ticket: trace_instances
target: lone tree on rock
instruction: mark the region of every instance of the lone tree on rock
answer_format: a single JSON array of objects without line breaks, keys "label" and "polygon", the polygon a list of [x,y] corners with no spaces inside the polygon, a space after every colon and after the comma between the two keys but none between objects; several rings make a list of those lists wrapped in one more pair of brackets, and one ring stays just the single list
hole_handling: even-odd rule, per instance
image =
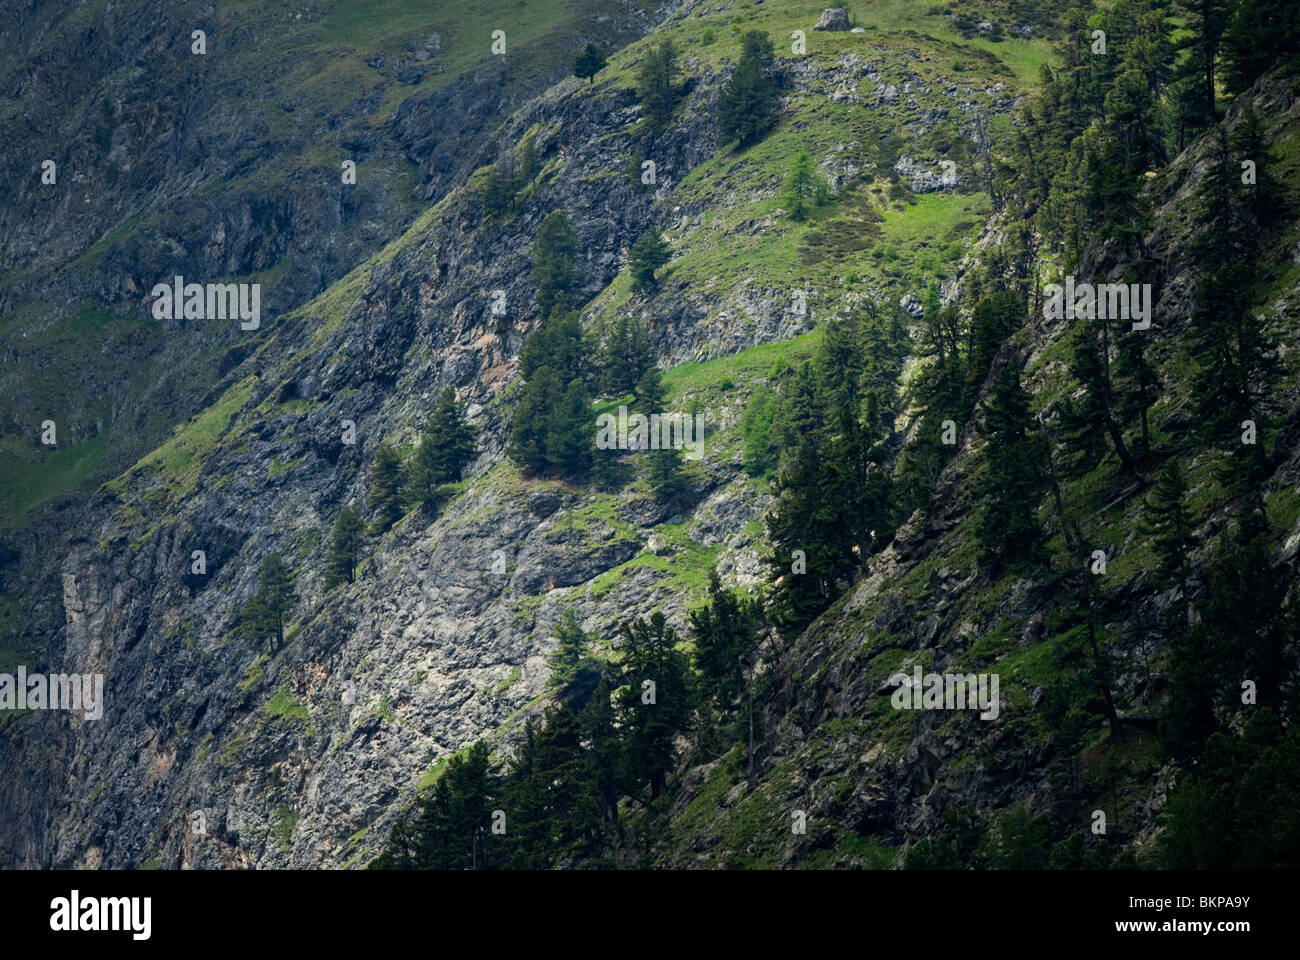
[{"label": "lone tree on rock", "polygon": [[408,472],[408,496],[412,501],[429,506],[435,505],[441,496],[440,487],[459,481],[464,468],[473,458],[476,445],[476,433],[473,427],[465,421],[456,400],[454,388],[449,385],[444,388],[434,409]]},{"label": "lone tree on rock", "polygon": [[342,582],[352,583],[355,578],[356,567],[361,545],[363,527],[357,511],[351,505],[345,505],[339,512],[332,531],[330,552],[328,557],[325,577],[327,590]]},{"label": "lone tree on rock", "polygon": [[239,631],[246,639],[258,640],[270,636],[275,651],[283,646],[286,615],[297,600],[291,572],[278,553],[272,552],[264,560],[259,571],[259,588],[243,609],[240,620]]},{"label": "lone tree on rock", "polygon": [[594,83],[594,77],[606,64],[606,59],[599,49],[592,43],[588,43],[576,59],[573,66],[573,74],[580,79],[587,79]]},{"label": "lone tree on rock", "polygon": [[653,287],[655,283],[655,271],[666,264],[671,257],[670,250],[657,229],[651,228],[635,243],[630,252],[630,267],[636,288],[641,289]]}]

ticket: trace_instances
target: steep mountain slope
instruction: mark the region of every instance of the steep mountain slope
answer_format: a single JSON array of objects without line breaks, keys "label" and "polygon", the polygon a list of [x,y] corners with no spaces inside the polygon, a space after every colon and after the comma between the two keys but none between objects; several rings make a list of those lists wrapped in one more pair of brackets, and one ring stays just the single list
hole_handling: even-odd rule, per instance
[{"label": "steep mountain slope", "polygon": [[[877,3],[857,34],[812,32],[818,11],[803,3],[688,4],[618,55],[592,85],[565,79],[509,116],[498,142],[514,146],[533,136],[544,166],[510,218],[488,219],[478,189],[488,174],[429,143],[446,119],[437,99],[396,110],[392,129],[409,132],[429,196],[451,189],[384,250],[228,356],[209,405],[126,473],[100,488],[60,573],[66,627],[54,643],[54,662],[107,677],[107,721],[82,723],[49,713],[9,719],[0,732],[10,777],[0,789],[5,866],[339,866],[363,862],[381,849],[391,823],[447,756],[482,736],[509,730],[544,695],[553,624],[567,605],[608,641],[618,620],[660,609],[676,624],[702,594],[709,565],[741,585],[756,579],[766,485],[741,471],[739,417],[749,395],[774,366],[808,355],[818,338],[817,320],[875,299],[918,304],[928,279],[957,280],[958,261],[992,209],[979,188],[980,131],[998,130],[1049,54],[1045,40],[966,38],[941,10],[918,18],[908,2]],[[537,320],[527,249],[545,214],[565,208],[579,237],[579,267],[589,326],[629,313],[646,318],[676,410],[698,402],[708,421],[706,457],[690,467],[691,495],[668,509],[638,480],[619,493],[523,477],[502,456],[518,348]],[[365,504],[369,463],[382,442],[410,448],[439,390],[454,385],[482,432],[480,455],[461,491],[436,518],[415,509],[374,544],[356,583],[324,591],[321,579],[328,526],[343,503]],[[779,125],[746,153],[716,151],[717,98],[746,28],[776,38],[785,96]],[[268,654],[230,635],[264,558],[275,550],[295,568],[299,601],[285,648]],[[664,132],[646,132],[631,84],[650,46],[670,37],[682,49],[683,100]],[[812,154],[838,196],[807,223],[789,221],[778,194],[798,153]],[[656,291],[635,292],[624,268],[627,248],[651,225],[664,229],[674,256]],[[636,152],[656,165],[652,186],[627,175]],[[806,55],[781,39],[805,30]],[[192,573],[192,551],[205,551],[206,573]],[[506,315],[491,312],[496,290],[505,291]],[[189,829],[199,809],[208,824],[203,835]],[[941,178],[950,158],[956,182]]]},{"label": "steep mountain slope", "polygon": [[[793,644],[772,657],[771,695],[761,717],[756,778],[746,779],[741,747],[686,772],[660,860],[674,866],[901,867],[906,849],[929,837],[970,857],[977,837],[991,839],[995,866],[1071,865],[1156,863],[1155,835],[1171,789],[1190,772],[1169,756],[1155,728],[1164,713],[1174,652],[1156,625],[1179,604],[1178,591],[1159,583],[1145,500],[1152,484],[1118,477],[1113,460],[1066,485],[1065,498],[1085,537],[1084,553],[1104,552],[1100,609],[1100,631],[1120,723],[1110,728],[1098,693],[1087,689],[1093,668],[1082,623],[1067,596],[1063,536],[1053,507],[1045,500],[1041,515],[1059,557],[1047,577],[989,571],[978,552],[976,481],[988,454],[978,423],[962,424],[959,450],[935,485],[928,514],[919,512],[886,550],[871,559],[866,576]],[[1187,557],[1199,607],[1214,589],[1207,568],[1242,501],[1222,485],[1223,455],[1189,442],[1193,405],[1190,318],[1196,305],[1196,271],[1187,253],[1197,236],[1194,193],[1208,175],[1215,140],[1207,134],[1151,180],[1154,219],[1145,237],[1157,298],[1150,332],[1159,396],[1150,413],[1153,441],[1184,464],[1199,547]],[[1294,368],[1265,387],[1276,444],[1262,492],[1271,529],[1264,555],[1285,585],[1295,584],[1300,543],[1300,385]],[[1003,348],[985,385],[986,396],[1001,365],[1022,362],[1036,413],[1050,411],[1078,389],[1066,372],[1077,325],[1067,320],[1046,320],[1040,310]],[[926,672],[999,674],[1001,716],[992,724],[967,711],[891,709],[891,677],[920,665]],[[1294,184],[1300,139],[1300,87],[1293,76],[1267,76],[1228,110],[1223,128],[1235,133],[1248,109],[1264,119],[1278,179]],[[1295,356],[1300,229],[1291,221],[1255,267],[1268,292],[1256,308],[1273,319],[1268,329],[1283,356]],[[1135,265],[1109,244],[1090,248],[1075,272],[1081,278],[1124,279]],[[807,834],[792,833],[789,820],[796,809],[807,815]],[[1096,810],[1104,813],[1106,830],[1098,836]]]},{"label": "steep mountain slope", "polygon": [[[217,400],[222,380],[261,343],[277,317],[318,294],[410,224],[420,211],[497,150],[490,135],[517,105],[569,71],[574,53],[589,39],[611,49],[644,32],[656,20],[648,5],[612,0],[567,4],[487,2],[473,8],[400,2],[341,2],[311,5],[94,3],[4,5],[0,79],[8,93],[0,113],[9,136],[0,163],[9,190],[0,204],[0,569],[9,603],[0,638],[0,663],[44,659],[44,638],[60,621],[56,542],[84,520],[85,495],[164,440],[172,427]],[[261,330],[248,332],[231,323],[155,320],[149,310],[153,286],[179,275],[191,282],[248,282],[261,284]],[[506,32],[505,54],[491,52],[493,29]],[[53,420],[58,444],[43,444],[41,424]],[[356,182],[344,183],[343,161],[356,163]]]}]

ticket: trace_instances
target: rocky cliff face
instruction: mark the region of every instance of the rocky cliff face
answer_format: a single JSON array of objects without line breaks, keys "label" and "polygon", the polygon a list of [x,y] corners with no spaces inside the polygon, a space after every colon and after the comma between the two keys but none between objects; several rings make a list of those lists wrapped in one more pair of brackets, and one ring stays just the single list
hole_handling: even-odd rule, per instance
[{"label": "rocky cliff face", "polygon": [[[0,173],[13,187],[0,202],[0,518],[5,594],[16,599],[0,641],[0,661],[45,659],[47,640],[60,624],[57,544],[84,522],[87,494],[164,440],[172,428],[216,400],[229,373],[261,345],[270,324],[351,271],[498,148],[493,134],[517,106],[570,70],[574,50],[590,40],[614,49],[652,27],[658,15],[639,3],[614,0],[582,6],[544,5],[524,22],[502,4],[479,7],[476,14],[508,31],[508,55],[491,54],[489,31],[454,6],[417,16],[404,6],[347,2],[286,8],[230,5],[92,2],[75,5],[17,5],[5,17],[0,65],[5,128],[17,134],[0,153]],[[190,282],[260,283],[263,331],[249,335],[232,324],[151,318],[152,288],[178,275]],[[57,424],[57,448],[40,444],[40,423]],[[344,183],[343,161],[356,163],[355,183]]]},{"label": "rocky cliff face", "polygon": [[[95,268],[68,281],[114,305],[134,302],[160,263],[153,245],[170,235],[168,270],[257,272],[287,261],[284,298],[258,338],[217,330],[199,411],[168,440],[94,495],[49,580],[54,664],[106,676],[104,720],[33,713],[1,727],[0,866],[335,867],[362,865],[381,850],[391,824],[446,757],[484,735],[507,754],[518,723],[544,700],[553,628],[565,606],[608,641],[620,620],[661,609],[679,627],[713,563],[732,584],[755,582],[768,490],[741,470],[739,420],[748,397],[774,366],[806,357],[819,319],[871,300],[915,302],[938,269],[956,294],[965,247],[992,215],[972,166],[986,118],[1008,113],[1035,70],[960,48],[896,24],[819,34],[807,56],[783,58],[782,121],[765,142],[744,155],[717,153],[717,97],[735,51],[703,40],[741,22],[734,4],[685,4],[616,58],[594,85],[565,78],[529,100],[511,86],[510,67],[483,63],[442,88],[391,100],[393,87],[435,78],[444,41],[421,27],[418,43],[366,58],[367,83],[318,118],[319,129],[373,162],[365,191],[319,193],[307,172],[224,197],[219,225],[167,214],[155,233],[109,243]],[[1033,658],[1055,595],[1025,582],[987,583],[971,557],[967,493],[981,453],[968,424],[962,452],[937,485],[932,513],[907,525],[852,592],[786,650],[769,652],[773,697],[762,709],[756,777],[742,777],[734,754],[684,769],[668,861],[675,865],[881,865],[887,852],[934,831],[943,812],[974,804],[989,811],[1060,788],[1048,770],[1056,746],[1026,709],[1049,685]],[[675,404],[704,403],[709,442],[682,501],[664,507],[635,482],[619,494],[523,477],[502,457],[521,342],[537,323],[528,249],[542,218],[564,208],[577,231],[588,324],[631,313],[646,319]],[[482,434],[464,489],[436,517],[415,509],[371,546],[356,583],[325,592],[321,578],[329,526],[341,505],[366,503],[368,468],[379,445],[412,446],[439,391],[453,385]],[[889,711],[884,679],[911,663],[1005,671],[1003,723]],[[295,568],[299,599],[284,649],[272,652],[231,637],[231,626],[272,550]],[[669,36],[683,47],[683,99],[664,132],[645,138],[630,80],[651,42]],[[532,134],[544,167],[510,217],[488,219],[477,191],[483,163]],[[840,198],[834,212],[811,225],[790,224],[779,196],[791,159],[807,150]],[[663,229],[675,256],[654,293],[633,292],[624,269],[628,248],[651,225]],[[1053,390],[1061,331],[1041,323],[1011,347],[1029,359],[1038,390]],[[1197,177],[1191,155],[1157,188],[1167,200],[1149,245],[1179,244],[1178,207]],[[819,11],[772,3],[744,15],[777,37],[812,26]],[[1166,778],[1125,798],[1125,829],[1138,840],[1149,830]],[[237,179],[252,161],[226,157],[211,175],[197,159],[171,187],[177,205],[214,175]],[[1188,280],[1173,263],[1157,313],[1167,336],[1185,314]],[[1134,664],[1148,653],[1137,636],[1123,648],[1127,709],[1150,702]],[[626,173],[634,152],[656,163],[656,183],[636,184]],[[215,99],[202,101],[221,124],[255,123]],[[1293,123],[1290,94],[1271,89],[1273,116]],[[621,37],[648,23],[631,8],[618,20]],[[805,838],[788,832],[794,808],[815,824]],[[136,138],[176,121],[140,118]],[[1275,483],[1294,486],[1296,465],[1288,460]],[[105,195],[104,223],[127,211]],[[491,312],[493,291],[505,291],[505,316]],[[165,20],[152,44],[185,25]],[[193,573],[193,551],[204,551],[206,572]],[[1119,269],[1097,251],[1094,270]]]}]

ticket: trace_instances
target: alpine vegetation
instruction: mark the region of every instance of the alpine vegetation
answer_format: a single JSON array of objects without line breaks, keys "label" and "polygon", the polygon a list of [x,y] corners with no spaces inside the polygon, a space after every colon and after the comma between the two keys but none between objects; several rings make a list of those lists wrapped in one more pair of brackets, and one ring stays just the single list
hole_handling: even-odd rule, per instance
[{"label": "alpine vegetation", "polygon": [[1288,870],[1300,866],[1300,151],[1300,6],[1291,0],[866,0],[842,9],[796,0],[588,0],[190,5],[12,3],[0,72],[15,125],[0,214],[0,870],[154,870],[171,879],[234,870],[555,869],[1028,870],[1081,871]]}]

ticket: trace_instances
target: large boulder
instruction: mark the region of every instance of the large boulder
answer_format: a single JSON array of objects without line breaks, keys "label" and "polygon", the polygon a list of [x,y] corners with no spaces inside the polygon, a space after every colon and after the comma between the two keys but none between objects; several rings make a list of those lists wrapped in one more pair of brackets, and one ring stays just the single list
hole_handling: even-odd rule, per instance
[{"label": "large boulder", "polygon": [[847,8],[831,8],[824,10],[814,27],[814,30],[829,31],[849,31],[851,26]]}]

